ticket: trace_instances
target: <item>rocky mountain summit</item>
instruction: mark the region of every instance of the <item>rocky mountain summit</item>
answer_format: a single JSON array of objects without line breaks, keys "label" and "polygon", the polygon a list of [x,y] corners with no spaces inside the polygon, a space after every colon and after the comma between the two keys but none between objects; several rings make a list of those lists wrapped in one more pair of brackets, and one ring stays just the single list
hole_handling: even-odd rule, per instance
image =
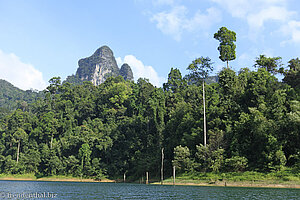
[{"label": "rocky mountain summit", "polygon": [[67,77],[66,82],[74,83],[75,84],[79,84],[85,81],[91,81],[95,86],[100,84],[104,82],[107,78],[112,76],[115,77],[120,75],[124,77],[125,80],[133,80],[133,74],[131,68],[128,64],[124,63],[119,70],[119,68],[116,61],[112,51],[108,46],[103,46],[96,50],[94,54],[89,57],[81,59],[78,62],[79,67],[78,68],[75,75],[69,76]]},{"label": "rocky mountain summit", "polygon": [[126,80],[133,80],[134,76],[133,78],[133,73],[130,66],[126,63],[122,65],[120,71],[120,75]]}]

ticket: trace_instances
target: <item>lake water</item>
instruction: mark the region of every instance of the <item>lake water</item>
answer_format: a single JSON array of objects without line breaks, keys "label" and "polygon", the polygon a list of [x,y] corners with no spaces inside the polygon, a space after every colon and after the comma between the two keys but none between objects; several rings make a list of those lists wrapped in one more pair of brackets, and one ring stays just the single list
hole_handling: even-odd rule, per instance
[{"label": "lake water", "polygon": [[158,199],[176,199],[180,200],[187,199],[240,199],[253,199],[264,200],[277,199],[282,200],[286,199],[290,200],[295,199],[300,199],[300,189],[280,189],[258,188],[216,187],[190,186],[179,186],[132,184],[122,183],[93,183],[71,182],[54,182],[22,181],[0,181],[0,199],[55,199],[59,200],[72,199],[88,200],[97,199],[149,199],[153,200]]}]

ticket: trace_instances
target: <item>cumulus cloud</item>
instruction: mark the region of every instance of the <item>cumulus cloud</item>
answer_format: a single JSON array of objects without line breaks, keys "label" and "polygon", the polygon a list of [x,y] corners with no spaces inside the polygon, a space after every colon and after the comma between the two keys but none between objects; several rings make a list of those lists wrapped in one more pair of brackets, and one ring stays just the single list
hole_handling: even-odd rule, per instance
[{"label": "cumulus cloud", "polygon": [[282,42],[281,45],[285,45],[287,43],[291,43],[295,42],[296,43],[300,43],[300,21],[290,20],[287,24],[282,26],[280,31],[285,35],[289,36],[290,38],[289,40],[285,41]]},{"label": "cumulus cloud", "polygon": [[182,22],[186,12],[186,8],[183,6],[179,6],[174,8],[169,12],[161,12],[154,15],[153,16],[151,19],[152,22],[157,22],[156,27],[164,33],[164,34],[172,36],[175,40],[179,41],[181,37],[183,27],[181,26],[183,22]]},{"label": "cumulus cloud", "polygon": [[300,44],[300,21],[295,21],[293,20],[289,22],[288,25],[291,35],[292,39],[292,41],[297,42],[299,42]]},{"label": "cumulus cloud", "polygon": [[[288,9],[288,0],[254,0],[250,1],[246,0],[210,0],[213,2],[217,3],[234,17],[240,18],[246,20],[249,26],[250,30],[250,37],[256,39],[259,31],[264,28],[266,23],[272,21],[279,23],[279,30],[285,34],[285,36],[289,37],[291,42],[299,42],[299,33],[300,29],[295,18],[297,16],[297,12]],[[289,32],[285,31],[286,28]],[[282,43],[286,43],[286,41]],[[278,30],[273,31],[279,31]]]},{"label": "cumulus cloud", "polygon": [[127,63],[131,68],[132,69],[135,81],[136,81],[140,78],[146,78],[154,85],[160,88],[165,80],[165,79],[161,77],[159,77],[157,73],[152,66],[148,66],[144,65],[142,61],[138,60],[135,56],[131,55],[126,55],[123,59],[119,57],[115,59],[120,67],[123,63]]},{"label": "cumulus cloud", "polygon": [[263,9],[267,9],[267,10],[271,7],[278,7],[285,8],[286,2],[286,0],[250,0],[252,1],[246,0],[210,0],[213,2],[217,3],[227,11],[234,17],[242,18],[246,18],[249,16],[247,15],[252,15],[259,14]]},{"label": "cumulus cloud", "polygon": [[167,35],[172,36],[175,40],[180,41],[181,37],[184,32],[194,32],[200,29],[208,29],[211,25],[220,21],[221,19],[219,10],[213,7],[206,10],[205,14],[198,10],[193,17],[189,18],[188,15],[188,9],[182,5],[177,6],[172,6],[171,11],[165,11],[154,14],[151,18],[151,22],[155,22],[157,28]]},{"label": "cumulus cloud", "polygon": [[46,88],[46,83],[43,79],[43,77],[42,72],[41,72],[34,68],[31,64],[27,64],[22,62],[19,57],[12,53],[8,54],[5,53],[0,50],[0,79],[3,79],[10,82],[11,83],[15,86],[23,90],[34,89],[42,90]]},{"label": "cumulus cloud", "polygon": [[223,7],[225,7],[225,11],[226,10],[234,17],[241,17],[239,18],[245,17],[247,13],[251,10],[251,6],[253,2],[253,0],[252,1],[246,0],[211,0],[211,1],[219,4]]},{"label": "cumulus cloud", "polygon": [[255,29],[263,27],[264,23],[267,21],[273,20],[275,21],[284,22],[288,20],[289,18],[295,14],[295,12],[289,11],[286,9],[282,7],[279,7],[273,6],[261,10],[257,13],[252,13],[248,15],[247,20],[250,27]]}]

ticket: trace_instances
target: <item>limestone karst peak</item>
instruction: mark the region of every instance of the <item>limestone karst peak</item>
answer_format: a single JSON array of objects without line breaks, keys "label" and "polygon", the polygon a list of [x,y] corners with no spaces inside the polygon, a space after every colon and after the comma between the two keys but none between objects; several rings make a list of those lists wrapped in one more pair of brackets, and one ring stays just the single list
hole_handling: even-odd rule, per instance
[{"label": "limestone karst peak", "polygon": [[69,76],[66,81],[73,83],[81,83],[84,81],[91,81],[95,85],[99,85],[104,82],[107,78],[112,76],[115,77],[119,75],[123,76],[125,80],[133,80],[133,74],[131,69],[128,64],[123,64],[120,70],[118,66],[112,50],[107,46],[102,46],[95,51],[90,57],[83,58],[78,61],[78,68],[75,75]]}]

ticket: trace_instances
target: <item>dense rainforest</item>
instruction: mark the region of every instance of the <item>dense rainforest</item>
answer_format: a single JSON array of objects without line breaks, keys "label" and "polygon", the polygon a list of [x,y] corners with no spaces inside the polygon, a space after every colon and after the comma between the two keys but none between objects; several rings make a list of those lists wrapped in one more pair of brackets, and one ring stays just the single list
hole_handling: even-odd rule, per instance
[{"label": "dense rainforest", "polygon": [[40,97],[43,97],[43,92],[39,92],[34,90],[28,90],[24,91],[14,86],[10,83],[4,80],[0,79],[0,118],[5,114],[9,113],[9,111],[17,109],[25,110],[28,108],[28,104],[32,103]]},{"label": "dense rainforest", "polygon": [[[140,79],[136,82],[125,80],[121,76],[109,78],[103,83],[95,87],[90,81],[77,85],[62,81],[59,77],[52,78],[42,96],[22,109],[15,109],[0,116],[0,173],[13,174],[34,173],[38,176],[57,175],[68,175],[100,178],[104,177],[119,178],[125,174],[133,180],[143,176],[147,170],[153,177],[160,177],[162,150],[164,154],[164,177],[172,176],[172,166],[176,167],[178,173],[195,171],[202,172],[266,171],[281,170],[287,167],[300,170],[300,62],[298,58],[290,60],[284,70],[280,62],[280,57],[270,58],[262,55],[253,63],[257,70],[252,71],[247,68],[242,68],[237,72],[228,67],[222,69],[217,76],[217,82],[207,84],[203,79],[213,67],[210,59],[202,57],[194,61],[187,69],[189,72],[184,78],[178,69],[172,68],[162,88],[155,87],[146,79]],[[204,138],[204,124],[203,91],[205,91],[206,137]],[[276,76],[280,72],[284,78],[280,82]]]}]

